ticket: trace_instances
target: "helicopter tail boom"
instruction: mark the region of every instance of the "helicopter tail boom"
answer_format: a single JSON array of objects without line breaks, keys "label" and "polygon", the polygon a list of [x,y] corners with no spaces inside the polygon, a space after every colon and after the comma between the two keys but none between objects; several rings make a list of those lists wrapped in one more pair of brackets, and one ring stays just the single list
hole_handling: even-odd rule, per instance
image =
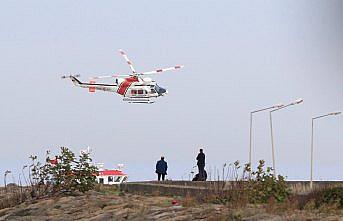
[{"label": "helicopter tail boom", "polygon": [[98,84],[94,82],[88,83],[81,82],[76,76],[70,75],[68,76],[62,76],[62,79],[69,78],[70,78],[74,85],[83,88],[88,88],[89,90],[89,92],[95,92],[95,90],[100,90],[105,91],[116,92],[118,87],[118,85],[116,84]]}]

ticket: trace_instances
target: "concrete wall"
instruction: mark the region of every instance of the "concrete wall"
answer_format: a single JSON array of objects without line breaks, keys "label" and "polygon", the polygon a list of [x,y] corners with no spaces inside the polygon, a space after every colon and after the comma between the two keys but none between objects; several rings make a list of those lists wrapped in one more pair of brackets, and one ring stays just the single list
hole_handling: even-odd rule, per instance
[{"label": "concrete wall", "polygon": [[[130,182],[121,184],[120,187],[121,190],[126,192],[144,194],[151,194],[162,195],[177,196],[196,195],[202,197],[216,192],[229,190],[235,185],[240,185],[239,182],[221,182],[211,181],[203,182],[181,181],[166,181],[162,182],[152,181],[150,182]],[[287,181],[287,183],[293,192],[299,194],[305,194],[310,192],[310,185],[309,181]],[[313,189],[321,189],[335,187],[343,187],[343,181],[315,181],[313,184]]]}]

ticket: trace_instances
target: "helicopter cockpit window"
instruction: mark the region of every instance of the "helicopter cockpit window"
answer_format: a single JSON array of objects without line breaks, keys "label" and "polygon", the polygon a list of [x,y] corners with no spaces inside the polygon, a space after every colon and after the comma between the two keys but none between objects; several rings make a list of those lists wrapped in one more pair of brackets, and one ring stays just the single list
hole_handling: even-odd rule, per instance
[{"label": "helicopter cockpit window", "polygon": [[158,92],[160,88],[157,84],[155,86],[155,90]]},{"label": "helicopter cockpit window", "polygon": [[166,93],[166,89],[165,89],[161,87],[156,84],[155,87],[155,89],[159,95],[164,94],[162,93]]}]

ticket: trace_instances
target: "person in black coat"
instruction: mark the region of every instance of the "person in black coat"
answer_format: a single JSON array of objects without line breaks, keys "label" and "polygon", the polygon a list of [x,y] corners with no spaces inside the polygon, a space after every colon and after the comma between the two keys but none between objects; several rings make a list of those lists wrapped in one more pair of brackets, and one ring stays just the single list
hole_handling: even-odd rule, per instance
[{"label": "person in black coat", "polygon": [[198,150],[200,151],[196,158],[197,162],[198,169],[199,173],[199,179],[203,180],[204,179],[204,175],[205,161],[205,154],[203,153],[203,149]]},{"label": "person in black coat", "polygon": [[167,167],[168,169],[167,163],[168,162],[164,161],[164,157],[162,155],[161,160],[158,161],[156,165],[156,172],[158,175],[158,180],[159,182],[162,176],[162,181],[166,180],[165,179],[165,175],[167,174]]}]

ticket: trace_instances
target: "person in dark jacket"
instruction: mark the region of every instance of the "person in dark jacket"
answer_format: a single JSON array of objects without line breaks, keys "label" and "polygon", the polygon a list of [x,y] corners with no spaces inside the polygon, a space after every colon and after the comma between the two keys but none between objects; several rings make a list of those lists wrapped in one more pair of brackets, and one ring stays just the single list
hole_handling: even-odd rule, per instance
[{"label": "person in dark jacket", "polygon": [[203,180],[204,179],[204,175],[205,161],[205,154],[203,153],[203,149],[198,150],[200,151],[196,158],[197,162],[198,169],[199,173],[199,179]]},{"label": "person in dark jacket", "polygon": [[168,162],[164,161],[164,157],[162,155],[161,160],[158,161],[156,165],[156,172],[158,175],[158,181],[160,181],[162,176],[162,181],[166,180],[165,179],[165,175],[167,174],[167,167],[168,169],[167,163]]},{"label": "person in dark jacket", "polygon": [[203,177],[201,178],[199,177],[199,173],[195,175],[195,177],[191,180],[194,181],[206,181],[207,179],[207,173],[205,169],[203,172]]}]

